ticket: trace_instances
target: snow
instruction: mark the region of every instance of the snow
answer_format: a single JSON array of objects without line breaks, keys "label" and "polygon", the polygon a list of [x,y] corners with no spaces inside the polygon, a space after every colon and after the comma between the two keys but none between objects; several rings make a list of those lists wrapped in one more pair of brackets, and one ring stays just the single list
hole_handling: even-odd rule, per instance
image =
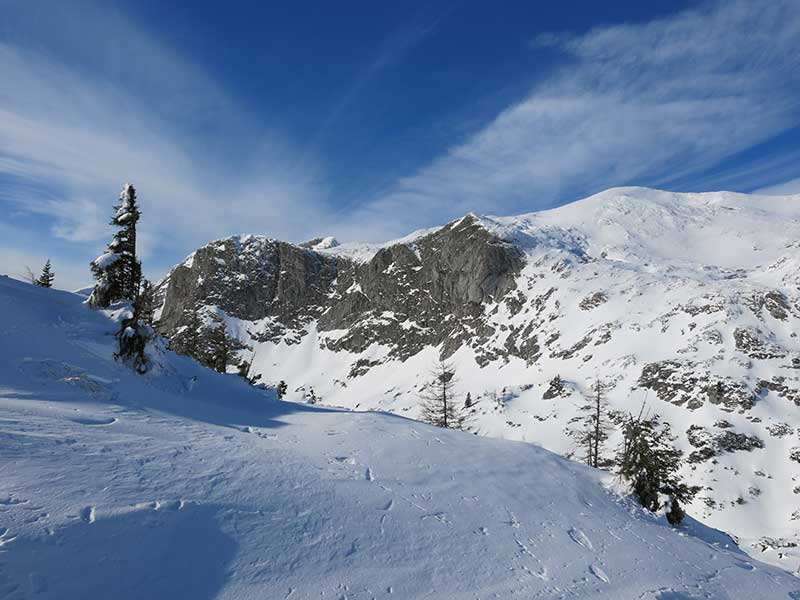
[{"label": "snow", "polygon": [[800,579],[745,556],[719,534],[691,521],[677,531],[612,494],[603,475],[534,446],[437,429],[393,415],[316,408],[280,401],[231,375],[219,375],[165,351],[155,352],[156,373],[141,377],[112,360],[114,323],[83,305],[80,297],[3,278],[0,282],[0,441],[0,516],[0,589],[4,598],[76,599],[271,598],[653,598],[798,598]]},{"label": "snow", "polygon": [[322,238],[316,243],[310,246],[310,249],[318,251],[334,248],[340,245],[340,244],[336,238],[332,236],[328,236]]},{"label": "snow", "polygon": [[93,262],[96,266],[102,270],[106,270],[110,266],[116,262],[120,258],[120,254],[108,252],[103,254],[96,258]]},{"label": "snow", "polygon": [[420,238],[438,231],[442,227],[434,227],[417,230],[406,236],[383,243],[376,243],[354,242],[343,243],[333,247],[321,249],[322,253],[347,258],[355,262],[364,263],[372,259],[379,250],[399,244],[403,244],[413,247],[415,242]]}]

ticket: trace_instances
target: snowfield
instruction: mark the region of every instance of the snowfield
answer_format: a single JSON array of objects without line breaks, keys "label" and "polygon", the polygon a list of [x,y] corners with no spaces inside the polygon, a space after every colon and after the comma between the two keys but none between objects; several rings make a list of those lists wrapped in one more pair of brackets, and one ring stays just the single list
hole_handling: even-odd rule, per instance
[{"label": "snowfield", "polygon": [[608,477],[535,446],[437,429],[395,415],[316,408],[276,400],[232,375],[219,375],[166,351],[156,351],[157,370],[142,378],[112,360],[114,322],[82,305],[82,297],[0,278],[0,597],[5,599],[316,598],[628,598],[655,599],[800,598],[800,581],[785,571],[757,562],[737,549],[725,536],[690,519],[678,531],[610,492]]}]

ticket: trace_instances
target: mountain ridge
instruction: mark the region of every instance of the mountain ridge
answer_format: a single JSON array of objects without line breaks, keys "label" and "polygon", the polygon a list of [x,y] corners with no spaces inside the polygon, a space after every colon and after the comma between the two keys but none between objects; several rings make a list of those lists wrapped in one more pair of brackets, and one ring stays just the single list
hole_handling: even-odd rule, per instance
[{"label": "mountain ridge", "polygon": [[[472,428],[481,434],[536,442],[564,455],[576,453],[566,433],[582,399],[598,376],[609,386],[609,401],[616,410],[636,411],[644,400],[670,422],[689,461],[684,476],[704,488],[690,510],[705,522],[738,536],[746,549],[793,570],[800,562],[800,514],[795,510],[800,489],[799,431],[800,379],[800,196],[756,197],[726,192],[690,194],[627,187],[615,188],[559,208],[512,217],[466,215],[443,226],[421,230],[383,245],[345,244],[317,251],[257,236],[220,239],[197,250],[190,265],[178,265],[158,288],[161,306],[159,328],[180,351],[188,315],[199,316],[206,326],[220,321],[241,347],[236,354],[267,381],[287,380],[289,400],[313,401],[362,410],[379,409],[415,417],[430,364],[442,355],[455,361],[461,382],[458,391],[477,399]],[[551,382],[557,374],[567,383],[564,394],[547,398]]]}]

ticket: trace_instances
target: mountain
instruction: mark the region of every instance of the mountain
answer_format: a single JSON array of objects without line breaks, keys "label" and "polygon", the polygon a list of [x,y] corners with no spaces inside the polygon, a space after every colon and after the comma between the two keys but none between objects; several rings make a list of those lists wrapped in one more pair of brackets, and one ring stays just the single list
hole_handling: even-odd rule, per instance
[{"label": "mountain", "polygon": [[688,518],[678,530],[612,493],[611,477],[531,445],[440,429],[390,414],[327,409],[276,400],[273,393],[252,387],[236,376],[218,374],[156,344],[148,350],[154,367],[143,377],[114,360],[116,322],[87,307],[82,297],[0,277],[0,469],[3,475],[0,497],[0,597],[7,599],[114,599],[375,598],[634,598],[653,599],[750,597],[800,599],[799,579],[745,556],[727,537]]},{"label": "mountain", "polygon": [[537,443],[562,455],[578,454],[567,432],[596,380],[601,379],[613,409],[637,413],[643,404],[670,423],[687,458],[683,476],[703,488],[688,511],[706,524],[730,532],[751,555],[795,571],[800,563],[800,318],[800,196],[762,197],[730,193],[678,194],[642,188],[616,188],[557,209],[512,217],[468,216],[385,244],[291,244],[250,234],[218,240],[195,251],[159,285],[159,330],[184,352],[189,323],[223,323],[238,345],[237,359],[252,361],[251,373],[260,373],[265,381],[287,381],[289,399],[364,410],[381,410],[414,418],[419,415],[419,393],[429,381],[429,369],[439,356],[450,357],[458,369],[459,393],[477,400],[471,429],[482,435]]}]

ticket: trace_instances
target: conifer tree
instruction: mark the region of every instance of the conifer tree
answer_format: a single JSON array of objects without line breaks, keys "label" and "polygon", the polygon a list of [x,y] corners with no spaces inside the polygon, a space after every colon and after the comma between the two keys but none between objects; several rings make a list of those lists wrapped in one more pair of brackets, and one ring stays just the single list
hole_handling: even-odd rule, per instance
[{"label": "conifer tree", "polygon": [[662,495],[667,495],[670,508],[667,518],[673,524],[678,524],[685,516],[680,504],[690,502],[699,490],[697,486],[689,486],[679,479],[677,473],[681,465],[682,452],[672,445],[674,438],[668,423],[661,422],[659,416],[644,417],[644,405],[638,416],[629,415],[623,425],[623,441],[618,455],[619,474],[621,478],[629,483],[634,494],[641,505],[652,512],[658,512],[664,505],[661,500]]},{"label": "conifer tree", "polygon": [[440,427],[456,429],[464,429],[466,416],[456,398],[454,390],[457,381],[453,364],[441,359],[431,371],[431,381],[421,395],[421,420],[430,424]]},{"label": "conifer tree", "polygon": [[48,258],[42,270],[41,274],[35,283],[40,287],[51,288],[54,280],[54,273],[51,268],[51,262],[49,258]]},{"label": "conifer tree", "polygon": [[121,327],[117,334],[118,348],[115,358],[128,363],[138,372],[142,374],[148,370],[149,364],[145,351],[147,342],[153,337],[154,333],[152,328],[141,320],[139,310],[135,303],[132,314],[121,322]]},{"label": "conifer tree", "polygon": [[582,414],[573,421],[577,424],[569,433],[575,439],[578,446],[582,451],[586,464],[595,468],[600,468],[611,465],[613,461],[606,458],[605,446],[612,428],[611,423],[611,415],[605,395],[605,386],[598,378],[592,388],[592,394],[580,408]]},{"label": "conifer tree", "polygon": [[465,399],[464,407],[467,409],[471,408],[473,406],[473,402],[470,391],[468,392]]},{"label": "conifer tree", "polygon": [[288,387],[285,381],[281,380],[278,384],[276,388],[276,392],[278,399],[283,399],[285,396],[287,391],[287,387]]},{"label": "conifer tree", "polygon": [[135,188],[130,184],[125,184],[118,204],[114,207],[115,213],[110,223],[119,228],[104,254],[95,259],[90,265],[93,274],[97,282],[88,302],[92,307],[106,307],[115,302],[127,300],[135,301],[138,295],[141,276],[141,266],[136,257],[136,226],[141,215],[137,205]]},{"label": "conifer tree", "polygon": [[[146,373],[150,365],[145,352],[148,341],[152,339],[155,334],[151,326],[153,318],[153,297],[152,288],[146,279],[141,287],[137,279],[136,287],[141,290],[134,300],[131,314],[121,322],[121,327],[117,334],[118,348],[115,358],[128,363],[140,374]],[[140,269],[134,272],[137,278],[141,277]]]}]

